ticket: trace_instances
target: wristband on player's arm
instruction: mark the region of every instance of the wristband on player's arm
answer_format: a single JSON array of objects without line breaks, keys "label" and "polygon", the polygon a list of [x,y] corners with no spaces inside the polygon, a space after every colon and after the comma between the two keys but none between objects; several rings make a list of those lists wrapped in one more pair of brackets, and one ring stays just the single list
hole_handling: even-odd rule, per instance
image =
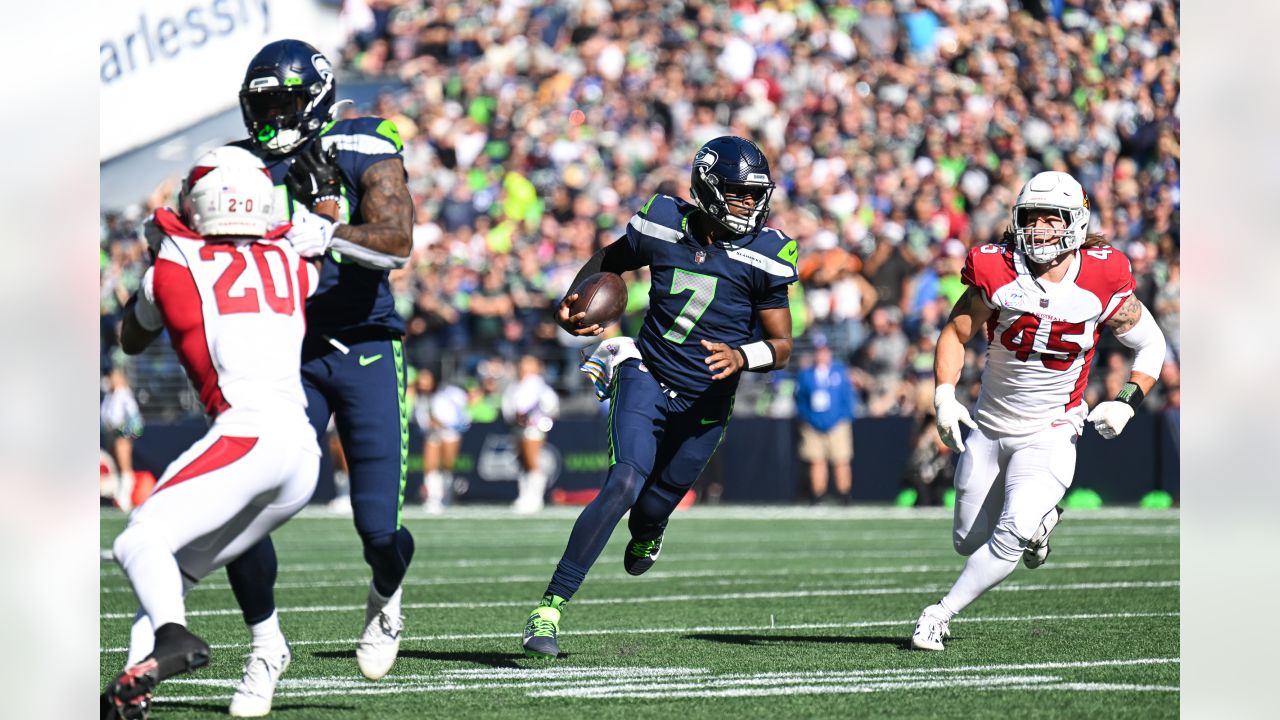
[{"label": "wristband on player's arm", "polygon": [[1145,395],[1142,389],[1134,382],[1127,382],[1116,395],[1115,401],[1122,402],[1128,405],[1136,411],[1144,399]]},{"label": "wristband on player's arm", "polygon": [[751,371],[767,371],[773,368],[776,363],[776,352],[771,343],[763,340],[741,346],[735,349],[742,355],[745,368]]}]

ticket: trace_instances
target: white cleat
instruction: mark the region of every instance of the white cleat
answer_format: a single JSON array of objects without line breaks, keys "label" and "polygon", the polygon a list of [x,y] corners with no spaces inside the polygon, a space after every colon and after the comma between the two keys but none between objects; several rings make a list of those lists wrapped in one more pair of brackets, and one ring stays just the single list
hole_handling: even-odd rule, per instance
[{"label": "white cleat", "polygon": [[944,650],[943,640],[950,637],[949,621],[942,618],[946,614],[940,606],[935,604],[927,607],[923,610],[917,622],[910,642],[912,649],[939,651]]},{"label": "white cleat", "polygon": [[366,609],[366,624],[356,646],[356,656],[359,668],[364,676],[371,680],[379,680],[389,672],[397,658],[403,626],[403,618],[400,613],[401,588],[398,588],[382,609],[377,608],[371,598]]},{"label": "white cleat", "polygon": [[1046,515],[1037,531],[1028,542],[1023,554],[1023,563],[1029,569],[1034,569],[1044,565],[1050,552],[1048,539],[1049,535],[1058,523],[1063,512],[1062,507],[1057,507]]},{"label": "white cleat", "polygon": [[246,662],[241,680],[237,685],[230,704],[229,713],[231,717],[262,717],[268,715],[271,711],[274,692],[281,677],[289,666],[291,659],[291,651],[287,643],[282,650],[251,652]]}]

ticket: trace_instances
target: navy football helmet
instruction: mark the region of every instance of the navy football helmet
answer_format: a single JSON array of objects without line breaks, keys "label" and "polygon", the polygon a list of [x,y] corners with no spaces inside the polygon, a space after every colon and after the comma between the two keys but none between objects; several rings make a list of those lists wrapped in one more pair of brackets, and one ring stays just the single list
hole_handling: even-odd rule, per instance
[{"label": "navy football helmet", "polygon": [[759,147],[752,142],[736,136],[721,136],[707,142],[695,155],[691,175],[691,195],[697,206],[719,223],[737,235],[742,235],[758,231],[763,227],[769,213],[769,203],[774,188],[767,159]]},{"label": "navy football helmet", "polygon": [[279,156],[291,153],[317,134],[329,120],[336,96],[336,83],[330,62],[314,47],[300,40],[286,39],[266,44],[250,62],[239,95],[243,119],[254,147],[265,154]]}]

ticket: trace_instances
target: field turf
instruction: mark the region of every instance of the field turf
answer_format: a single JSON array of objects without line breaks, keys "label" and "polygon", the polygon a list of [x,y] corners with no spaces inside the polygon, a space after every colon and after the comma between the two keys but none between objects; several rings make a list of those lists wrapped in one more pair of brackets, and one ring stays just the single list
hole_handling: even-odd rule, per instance
[{"label": "field turf", "polygon": [[[943,653],[908,652],[906,642],[921,607],[938,599],[963,565],[951,548],[949,511],[881,509],[698,507],[673,517],[658,565],[639,579],[625,575],[620,558],[627,538],[624,520],[561,622],[560,644],[566,655],[555,661],[527,660],[519,650],[519,634],[559,558],[578,508],[555,508],[535,517],[517,517],[502,509],[459,508],[438,519],[405,510],[418,549],[404,591],[406,626],[399,659],[391,674],[378,683],[363,680],[353,659],[369,578],[350,519],[309,509],[274,535],[280,566],[277,601],[294,660],[276,695],[274,717],[284,720],[319,718],[703,718],[715,717],[1176,718],[1179,706],[1179,554],[1177,512],[1116,509],[1069,511],[1055,531],[1049,564],[1032,572],[1023,567],[952,622],[953,637]],[[247,633],[221,570],[188,597],[189,625],[214,646],[210,667],[166,682],[156,695],[154,719],[222,717],[247,651]],[[101,685],[120,670],[136,600],[108,550],[125,517],[107,510],[101,520]]]}]

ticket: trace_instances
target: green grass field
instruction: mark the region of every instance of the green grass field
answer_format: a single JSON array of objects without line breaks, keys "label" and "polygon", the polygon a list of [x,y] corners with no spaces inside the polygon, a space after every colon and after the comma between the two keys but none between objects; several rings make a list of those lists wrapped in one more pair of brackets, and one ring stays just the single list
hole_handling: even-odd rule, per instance
[{"label": "green grass field", "polygon": [[[295,658],[276,695],[274,718],[453,718],[954,717],[1177,717],[1179,705],[1179,552],[1177,511],[1108,510],[1068,512],[1053,535],[1053,554],[1044,568],[1018,571],[952,623],[953,638],[943,653],[910,652],[905,643],[921,607],[938,599],[963,565],[950,546],[950,513],[872,508],[738,508],[695,508],[672,518],[659,564],[642,578],[629,577],[621,567],[625,520],[563,618],[560,639],[565,656],[551,662],[526,659],[519,650],[520,629],[546,585],[579,509],[558,508],[528,519],[501,510],[462,508],[439,519],[405,512],[418,546],[404,592],[406,627],[399,659],[391,674],[376,684],[362,678],[353,659],[369,578],[350,519],[308,510],[274,535],[281,563],[276,600]],[[209,668],[168,681],[156,695],[155,719],[222,717],[247,651],[247,633],[221,570],[188,596],[189,625],[215,648]],[[101,564],[101,683],[120,670],[135,602],[127,582],[109,555]],[[105,512],[100,527],[104,550],[125,523],[122,514]]]}]

